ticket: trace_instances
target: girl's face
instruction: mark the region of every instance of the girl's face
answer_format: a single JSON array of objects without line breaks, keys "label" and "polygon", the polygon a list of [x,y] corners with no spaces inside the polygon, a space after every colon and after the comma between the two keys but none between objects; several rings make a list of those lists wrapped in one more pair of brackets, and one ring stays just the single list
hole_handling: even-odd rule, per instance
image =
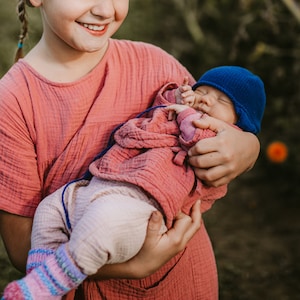
[{"label": "girl's face", "polygon": [[33,6],[40,7],[43,20],[43,35],[42,39],[46,45],[55,51],[59,51],[61,49],[66,50],[66,48],[81,52],[90,52],[105,51],[108,43],[108,39],[117,31],[128,14],[129,0],[30,0]]}]

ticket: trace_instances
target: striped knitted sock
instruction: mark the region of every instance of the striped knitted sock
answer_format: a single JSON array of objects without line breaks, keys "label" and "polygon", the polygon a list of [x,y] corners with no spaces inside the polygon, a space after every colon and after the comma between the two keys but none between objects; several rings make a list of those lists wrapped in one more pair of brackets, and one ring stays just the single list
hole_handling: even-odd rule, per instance
[{"label": "striped knitted sock", "polygon": [[54,254],[50,254],[40,266],[34,269],[22,279],[11,283],[4,290],[3,300],[36,300],[45,299],[50,300],[55,299],[59,299],[69,291],[78,286],[87,276],[80,271],[73,260],[68,253],[66,246],[63,245],[58,248]]},{"label": "striped knitted sock", "polygon": [[40,266],[46,259],[48,257],[54,253],[56,251],[52,249],[35,248],[37,249],[32,249],[29,251],[26,268],[26,272],[27,274],[31,272],[34,269]]}]

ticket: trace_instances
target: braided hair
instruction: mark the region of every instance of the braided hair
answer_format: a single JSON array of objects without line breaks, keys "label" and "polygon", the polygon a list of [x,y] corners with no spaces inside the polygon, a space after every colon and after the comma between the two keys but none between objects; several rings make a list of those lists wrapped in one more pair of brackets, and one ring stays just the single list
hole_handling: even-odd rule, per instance
[{"label": "braided hair", "polygon": [[26,4],[31,5],[29,1],[27,0],[18,0],[17,7],[17,14],[19,19],[21,23],[21,28],[19,38],[17,51],[15,57],[15,62],[16,62],[21,58],[23,57],[23,44],[26,37],[28,33],[28,21],[26,11]]}]

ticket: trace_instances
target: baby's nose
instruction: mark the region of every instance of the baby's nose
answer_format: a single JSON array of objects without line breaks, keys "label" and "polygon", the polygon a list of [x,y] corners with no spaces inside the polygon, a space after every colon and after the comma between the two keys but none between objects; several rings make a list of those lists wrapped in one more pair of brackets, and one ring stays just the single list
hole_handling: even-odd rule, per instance
[{"label": "baby's nose", "polygon": [[203,95],[202,94],[199,100],[200,100],[200,103],[203,103],[207,105],[211,105],[212,103],[211,97],[210,97],[206,94]]}]

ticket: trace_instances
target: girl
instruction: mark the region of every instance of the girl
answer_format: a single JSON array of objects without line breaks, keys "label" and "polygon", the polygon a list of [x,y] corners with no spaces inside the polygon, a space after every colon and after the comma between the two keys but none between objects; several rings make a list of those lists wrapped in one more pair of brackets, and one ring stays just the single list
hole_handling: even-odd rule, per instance
[{"label": "girl", "polygon": [[[24,270],[29,249],[32,220],[36,208],[41,199],[73,179],[81,177],[96,154],[105,147],[112,129],[151,105],[158,88],[168,82],[180,82],[185,76],[189,76],[189,83],[193,85],[194,79],[175,59],[157,47],[142,43],[127,41],[118,41],[110,38],[121,25],[128,12],[128,0],[30,0],[30,5],[40,8],[43,22],[43,34],[37,45],[22,59],[17,62],[0,81],[1,100],[0,135],[0,197],[0,231],[10,258],[16,267]],[[212,248],[204,226],[198,230],[200,219],[199,208],[195,208],[191,217],[181,215],[167,235],[160,236],[158,232],[160,217],[151,221],[145,248],[128,264],[105,267],[66,296],[67,299],[218,299],[218,292],[216,268]],[[208,117],[195,124],[203,128],[209,128],[218,133],[216,137],[199,142],[189,151],[190,163],[194,166],[196,175],[210,185],[217,186],[227,183],[236,176],[252,167],[259,153],[259,142],[253,134],[241,132],[220,121]],[[20,0],[19,9],[24,12],[26,0]],[[194,237],[184,251],[180,253],[194,233]],[[24,32],[26,32],[26,19],[22,18]],[[138,280],[118,278],[143,278]],[[21,34],[21,46],[25,34]]]}]

